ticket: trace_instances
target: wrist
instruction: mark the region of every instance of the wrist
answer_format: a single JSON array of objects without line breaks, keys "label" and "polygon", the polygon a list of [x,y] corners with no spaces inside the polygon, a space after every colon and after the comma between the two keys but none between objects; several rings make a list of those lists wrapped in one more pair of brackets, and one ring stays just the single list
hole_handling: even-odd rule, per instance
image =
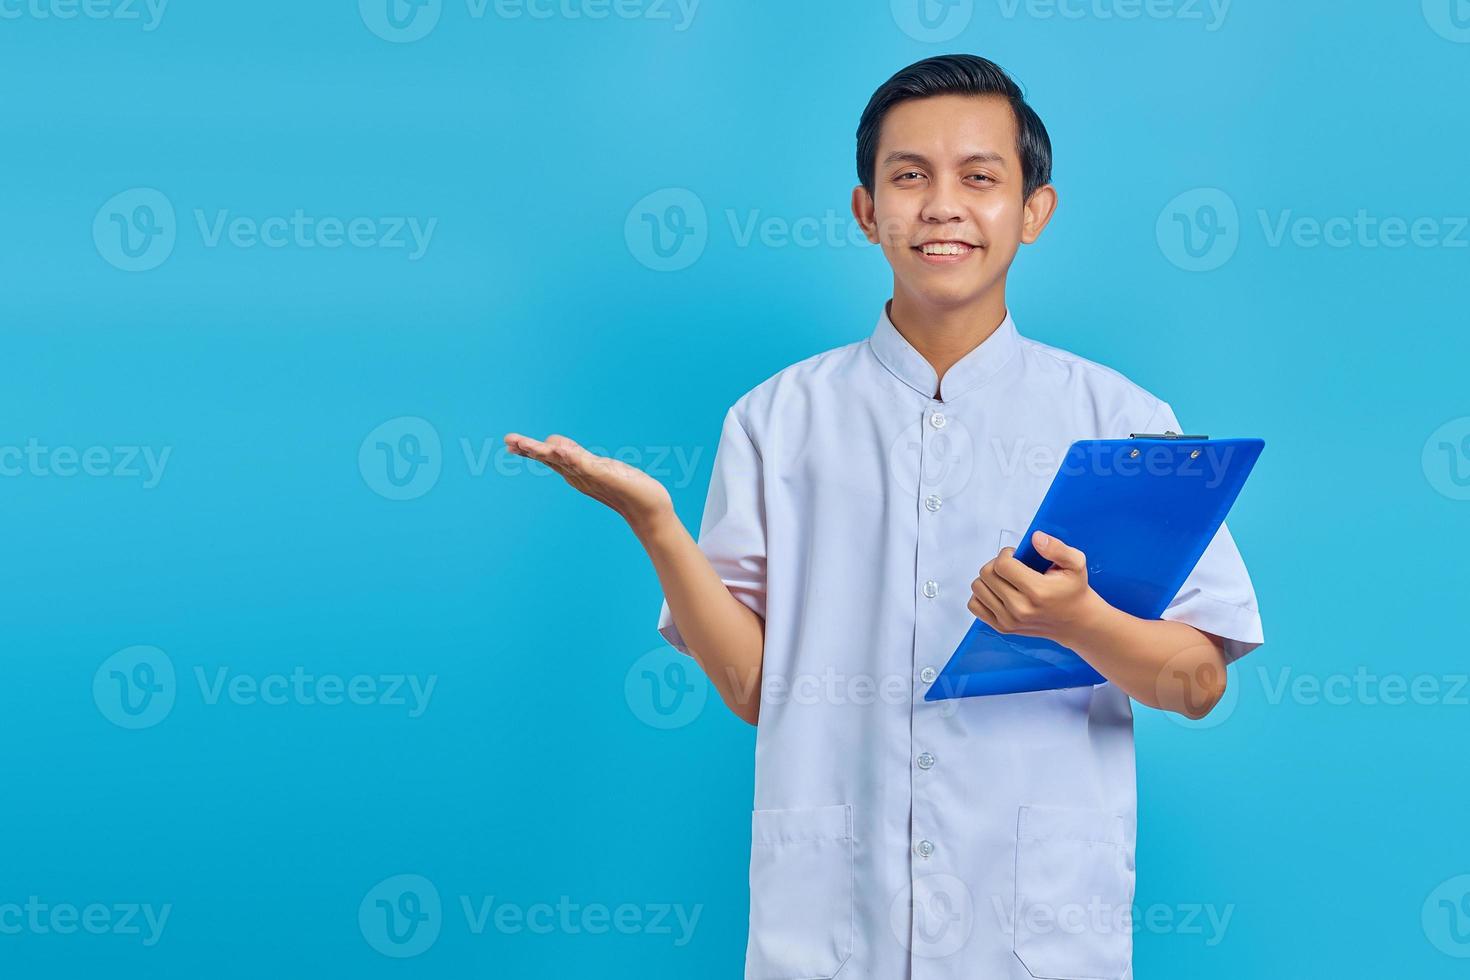
[{"label": "wrist", "polygon": [[646,545],[661,538],[665,538],[672,532],[684,529],[675,512],[671,506],[645,515],[627,517],[627,523],[637,538]]},{"label": "wrist", "polygon": [[1076,612],[1057,632],[1051,639],[1060,644],[1078,652],[1090,645],[1091,640],[1106,629],[1110,618],[1118,611],[1090,588],[1079,601]]}]

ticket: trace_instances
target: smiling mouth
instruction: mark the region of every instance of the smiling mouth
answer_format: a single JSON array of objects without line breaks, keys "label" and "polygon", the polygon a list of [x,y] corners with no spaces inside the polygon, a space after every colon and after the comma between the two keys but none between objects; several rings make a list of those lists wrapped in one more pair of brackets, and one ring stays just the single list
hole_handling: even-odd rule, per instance
[{"label": "smiling mouth", "polygon": [[936,241],[924,243],[913,248],[924,256],[943,257],[962,257],[969,254],[978,248],[966,242],[954,241]]}]

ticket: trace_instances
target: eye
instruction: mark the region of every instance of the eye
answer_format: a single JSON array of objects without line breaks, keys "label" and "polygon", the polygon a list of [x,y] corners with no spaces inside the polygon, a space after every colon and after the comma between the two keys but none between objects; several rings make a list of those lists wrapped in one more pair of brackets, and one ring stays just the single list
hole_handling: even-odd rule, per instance
[{"label": "eye", "polygon": [[980,182],[995,183],[994,178],[987,174],[980,173],[982,174],[977,174],[971,175],[971,178]]},{"label": "eye", "polygon": [[917,171],[908,171],[896,175],[895,179],[901,181],[909,177],[922,178],[923,175]]}]

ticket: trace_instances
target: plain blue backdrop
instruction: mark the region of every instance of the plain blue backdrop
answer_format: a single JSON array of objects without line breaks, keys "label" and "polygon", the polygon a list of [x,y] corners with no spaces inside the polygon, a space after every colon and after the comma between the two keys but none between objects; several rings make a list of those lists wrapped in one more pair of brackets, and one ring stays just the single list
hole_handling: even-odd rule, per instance
[{"label": "plain blue backdrop", "polygon": [[0,592],[0,973],[7,977],[738,977],[744,950],[753,733],[660,650],[658,581],[617,518],[499,447],[503,432],[564,433],[655,471],[696,526],[725,408],[786,364],[867,336],[892,283],[881,253],[848,237],[854,126],[869,95],[894,70],[927,55],[963,50],[990,56],[1016,74],[1053,135],[1060,213],[1013,269],[1009,302],[1023,333],[1109,364],[1169,400],[1190,430],[1265,437],[1268,449],[1230,520],[1262,602],[1268,644],[1236,666],[1228,702],[1199,725],[1140,709],[1137,977],[1460,976],[1470,950],[1470,846],[1464,835],[1470,427],[1467,324],[1470,7],[1462,0],[1369,4],[1180,0],[873,0],[814,3],[559,0],[206,4],[192,0],[6,0],[0,7],[0,473],[4,576]]}]

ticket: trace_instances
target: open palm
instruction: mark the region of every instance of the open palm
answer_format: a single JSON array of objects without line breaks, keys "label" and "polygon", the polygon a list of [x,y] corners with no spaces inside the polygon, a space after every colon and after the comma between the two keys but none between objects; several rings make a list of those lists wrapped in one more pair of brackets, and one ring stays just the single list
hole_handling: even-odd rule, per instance
[{"label": "open palm", "polygon": [[560,474],[569,485],[618,512],[636,529],[648,526],[663,516],[673,513],[671,498],[666,488],[657,480],[640,470],[618,460],[594,454],[567,437],[552,434],[544,442],[515,432],[505,435],[506,446],[515,454],[544,463]]}]

